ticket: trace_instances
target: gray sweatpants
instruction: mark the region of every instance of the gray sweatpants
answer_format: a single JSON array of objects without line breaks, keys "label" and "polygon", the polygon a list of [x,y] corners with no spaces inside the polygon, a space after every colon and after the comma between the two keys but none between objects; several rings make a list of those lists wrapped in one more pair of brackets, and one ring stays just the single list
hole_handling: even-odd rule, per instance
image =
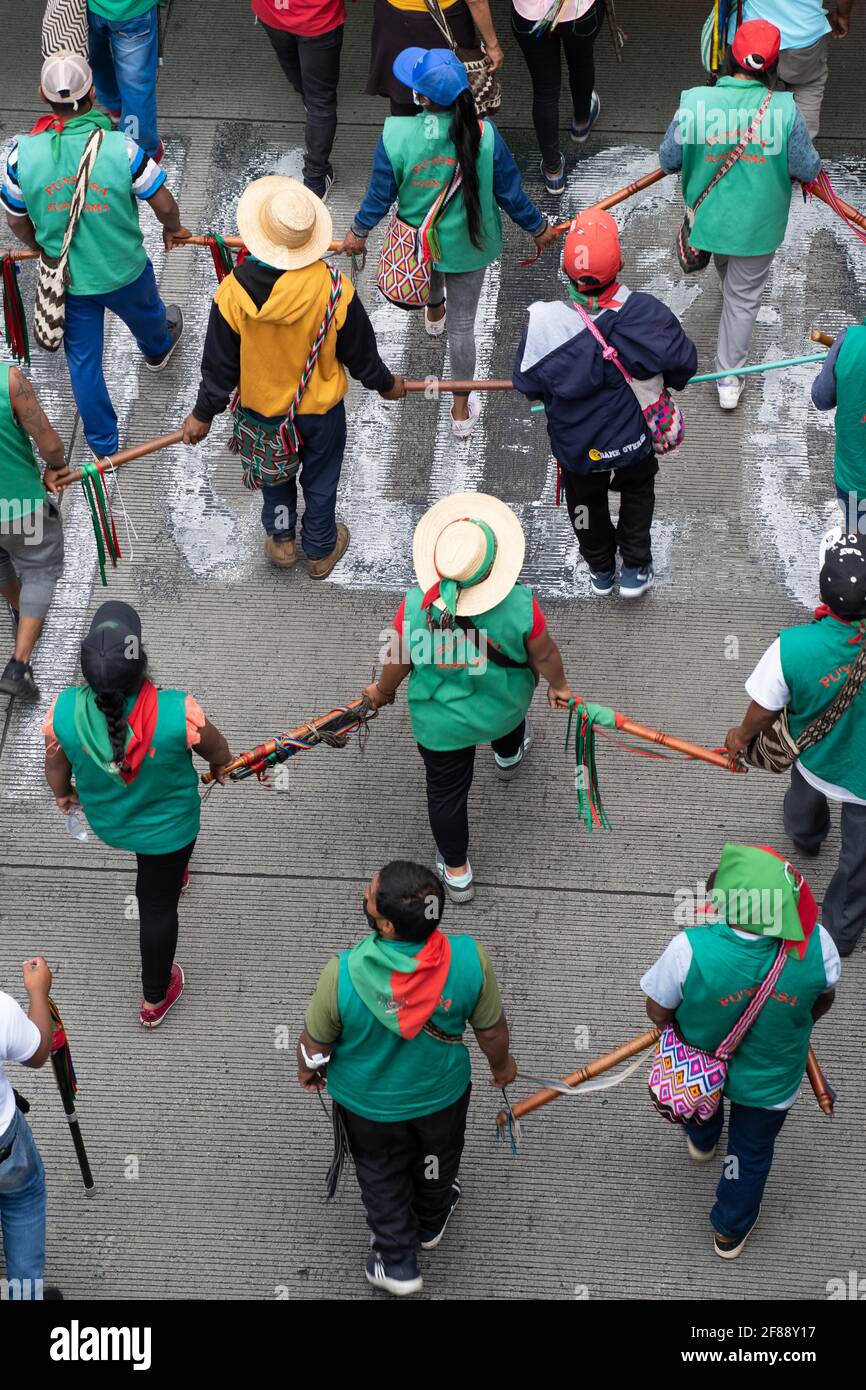
[{"label": "gray sweatpants", "polygon": [[[842,954],[850,954],[866,925],[866,806],[843,801],[841,819],[842,842],[839,863],[823,899],[821,921]],[[809,849],[817,849],[830,832],[830,816],[827,796],[810,785],[794,765],[791,775],[791,784],[784,801],[784,823],[786,832],[793,840]]]},{"label": "gray sweatpants", "polygon": [[735,373],[737,369],[747,364],[751,337],[761,302],[763,290],[770,273],[775,253],[759,256],[730,256],[714,255],[714,262],[722,284],[723,303],[718,333],[716,360],[717,370]]},{"label": "gray sweatpants", "polygon": [[818,133],[823,96],[828,76],[828,55],[830,36],[825,35],[813,45],[800,49],[785,49],[780,52],[778,71],[779,77],[778,89],[791,91],[802,114],[810,135],[814,141]]},{"label": "gray sweatpants", "polygon": [[16,523],[7,522],[0,526],[0,587],[9,587],[20,579],[21,589],[19,609],[22,616],[43,618],[47,615],[58,582],[63,572],[64,552],[63,526],[58,505],[53,498],[47,498],[43,507]]},{"label": "gray sweatpants", "polygon": [[476,365],[475,319],[486,270],[482,269],[465,272],[432,272],[429,305],[436,306],[445,298],[447,305],[447,335],[452,379],[459,380],[473,379]]}]

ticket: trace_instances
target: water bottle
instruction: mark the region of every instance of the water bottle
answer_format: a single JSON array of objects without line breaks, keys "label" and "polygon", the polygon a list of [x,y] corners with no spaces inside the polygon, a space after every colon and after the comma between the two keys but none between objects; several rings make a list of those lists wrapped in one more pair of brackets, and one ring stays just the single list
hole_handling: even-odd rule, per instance
[{"label": "water bottle", "polygon": [[84,842],[88,840],[88,825],[82,808],[79,804],[70,809],[65,818],[66,828],[71,837],[77,842]]}]

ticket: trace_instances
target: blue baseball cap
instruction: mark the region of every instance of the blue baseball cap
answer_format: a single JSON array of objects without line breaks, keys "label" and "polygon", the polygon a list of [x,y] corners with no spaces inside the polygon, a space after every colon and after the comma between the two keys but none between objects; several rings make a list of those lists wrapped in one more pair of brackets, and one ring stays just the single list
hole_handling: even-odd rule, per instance
[{"label": "blue baseball cap", "polygon": [[426,49],[418,47],[410,47],[400,52],[394,60],[392,70],[397,79],[410,88],[425,96],[438,106],[450,107],[462,91],[467,90],[469,86],[467,71],[463,64],[450,49]]}]

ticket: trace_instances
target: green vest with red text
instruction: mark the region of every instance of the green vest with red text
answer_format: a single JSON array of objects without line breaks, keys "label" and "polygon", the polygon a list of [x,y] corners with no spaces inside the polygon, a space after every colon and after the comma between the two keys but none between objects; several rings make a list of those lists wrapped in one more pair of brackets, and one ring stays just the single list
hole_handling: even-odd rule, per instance
[{"label": "green vest with red text", "polygon": [[[465,634],[458,628],[441,628],[441,611],[432,608],[422,612],[423,591],[417,586],[406,594],[402,636],[404,653],[412,665],[407,696],[413,735],[421,746],[440,751],[459,749],[504,737],[517,728],[527,712],[535,690],[535,676],[528,666],[518,669],[496,666],[485,650],[485,643],[494,645],[513,661],[527,663],[526,642],[533,624],[532,592],[517,583],[504,600],[490,611],[471,618],[478,633]],[[428,627],[427,613],[432,614],[433,628]]]},{"label": "green vest with red text", "polygon": [[[200,825],[200,801],[197,778],[187,744],[186,723],[186,692],[175,690],[158,690],[158,715],[151,748],[134,780],[128,784],[106,772],[87,755],[74,725],[75,687],[60,692],[55,705],[53,721],[55,735],[73,770],[75,786],[87,820],[97,836],[112,847],[144,854],[167,854],[183,848],[197,837]],[[126,714],[133,708],[134,696],[126,701]]]},{"label": "green vest with red text", "polygon": [[[811,934],[803,961],[789,954],[769,1000],[729,1060],[725,1095],[733,1102],[756,1108],[783,1104],[795,1093],[804,1075],[813,1021],[811,1011],[816,999],[828,989],[818,927]],[[677,1025],[685,1042],[712,1054],[739,1019],[774,962],[780,942],[771,936],[745,941],[724,922],[686,930],[693,957],[683,988],[683,999],[676,1012]]]},{"label": "green vest with red text", "polygon": [[[866,325],[848,327],[833,368],[836,384],[837,405],[835,419],[836,442],[834,472],[836,485],[846,491],[866,496]],[[860,524],[866,524],[865,515]]]},{"label": "green vest with red text", "polygon": [[[784,630],[780,633],[781,664],[784,678],[790,692],[788,716],[791,733],[797,737],[808,724],[829,705],[846,680],[862,646],[863,637],[857,624],[843,622],[832,616],[826,616],[818,621]],[[864,687],[830,732],[801,755],[802,764],[818,777],[843,788],[866,801],[866,691]]]},{"label": "green vest with red text", "polygon": [[18,179],[38,244],[49,257],[59,256],[68,220],[69,202],[88,136],[101,125],[106,128],[87,194],[85,206],[72,237],[68,262],[70,277],[69,292],[74,295],[106,294],[132,283],[144,271],[147,261],[132,184],[127,141],[124,134],[111,130],[109,121],[94,111],[67,121],[59,136],[51,130],[18,138]]}]

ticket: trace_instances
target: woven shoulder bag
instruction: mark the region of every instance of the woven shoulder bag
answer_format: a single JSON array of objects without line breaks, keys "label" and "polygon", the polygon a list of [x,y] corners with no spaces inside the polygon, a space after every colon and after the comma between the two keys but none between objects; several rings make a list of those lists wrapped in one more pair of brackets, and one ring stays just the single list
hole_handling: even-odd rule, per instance
[{"label": "woven shoulder bag", "polygon": [[65,321],[65,295],[69,284],[68,257],[73,236],[85,206],[88,190],[105,131],[98,128],[88,137],[79,166],[70,202],[67,224],[59,256],[55,260],[41,251],[37,265],[37,281],[33,323],[36,342],[47,352],[57,352],[63,340]]},{"label": "woven shoulder bag", "polygon": [[827,735],[850,707],[866,682],[866,635],[848,678],[830,704],[795,738],[790,731],[787,707],[783,709],[771,728],[756,735],[741,756],[749,766],[775,773],[784,773],[792,766],[800,755]]}]

